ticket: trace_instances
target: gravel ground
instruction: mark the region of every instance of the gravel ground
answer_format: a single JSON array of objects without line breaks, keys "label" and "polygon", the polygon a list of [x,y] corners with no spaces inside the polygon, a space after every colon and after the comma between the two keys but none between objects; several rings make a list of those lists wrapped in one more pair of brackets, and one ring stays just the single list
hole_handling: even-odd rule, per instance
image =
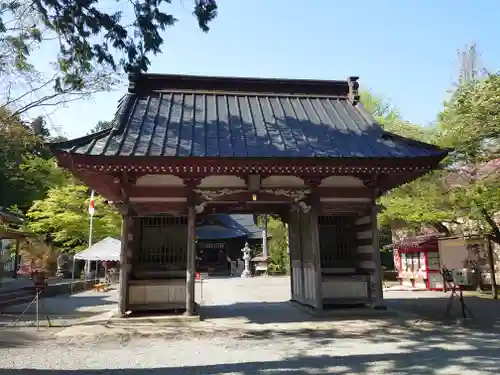
[{"label": "gravel ground", "polygon": [[75,327],[63,330],[37,333],[28,330],[16,331],[0,331],[0,375],[127,374],[147,375],[213,374],[276,375],[281,373],[300,374],[409,374],[413,375],[450,374],[500,374],[500,342],[498,333],[473,330],[466,327],[440,325],[429,322],[404,320],[399,318],[343,320],[338,318],[329,321],[313,318],[287,304],[289,281],[285,278],[257,278],[249,280],[232,279],[224,280],[210,280],[204,284],[204,308],[207,313],[206,321],[174,324],[147,324],[131,327],[124,324],[115,326]]}]

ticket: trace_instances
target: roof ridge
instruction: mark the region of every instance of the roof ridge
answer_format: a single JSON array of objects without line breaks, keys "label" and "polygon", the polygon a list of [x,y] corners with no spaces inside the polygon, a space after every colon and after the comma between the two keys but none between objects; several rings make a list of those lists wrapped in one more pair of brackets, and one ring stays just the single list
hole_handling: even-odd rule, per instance
[{"label": "roof ridge", "polygon": [[228,96],[243,96],[262,97],[305,98],[324,98],[342,100],[350,100],[349,96],[339,95],[317,94],[295,93],[277,93],[255,92],[234,91],[216,90],[209,90],[175,89],[166,88],[164,89],[157,89],[149,91],[150,93],[166,94],[164,93],[180,94],[213,95]]},{"label": "roof ridge", "polygon": [[359,98],[358,91],[359,85],[357,81],[359,77],[352,76],[345,80],[294,79],[274,78],[242,77],[205,76],[197,75],[159,74],[152,74],[134,73],[129,75],[129,93],[149,92],[157,90],[175,89],[196,90],[200,89],[222,91],[247,92],[274,93],[300,93],[309,95],[324,94],[351,98],[355,100]]}]

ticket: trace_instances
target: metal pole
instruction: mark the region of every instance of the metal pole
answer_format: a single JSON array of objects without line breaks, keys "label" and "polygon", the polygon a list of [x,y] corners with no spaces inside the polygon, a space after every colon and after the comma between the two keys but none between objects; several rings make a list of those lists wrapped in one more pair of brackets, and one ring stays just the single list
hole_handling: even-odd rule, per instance
[{"label": "metal pole", "polygon": [[18,267],[19,259],[18,261],[19,255],[20,241],[18,237],[16,240],[16,244],[14,261],[14,265],[13,274],[12,276],[15,280],[17,277],[18,271]]},{"label": "metal pole", "polygon": [[39,324],[39,291],[40,290],[36,289],[36,322],[37,329],[38,331],[40,327]]},{"label": "metal pole", "polygon": [[268,251],[267,232],[267,226],[268,228],[267,221],[267,214],[264,214],[263,217],[263,221],[262,240],[263,256],[266,260],[268,256]]},{"label": "metal pole", "polygon": [[74,293],[74,289],[75,273],[75,254],[73,254],[72,263],[72,276],[71,289],[71,293]]},{"label": "metal pole", "polygon": [[[92,241],[93,223],[93,215],[90,215],[89,230],[89,234],[88,247],[90,248],[92,245]],[[89,272],[90,272],[90,260],[86,260],[85,267],[85,274]],[[86,279],[86,274],[85,277]]]}]

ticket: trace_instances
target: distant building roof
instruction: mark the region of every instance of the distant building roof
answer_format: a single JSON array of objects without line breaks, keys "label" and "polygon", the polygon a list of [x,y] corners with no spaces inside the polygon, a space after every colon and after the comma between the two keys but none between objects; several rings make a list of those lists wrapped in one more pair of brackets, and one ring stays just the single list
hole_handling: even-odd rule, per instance
[{"label": "distant building roof", "polygon": [[16,224],[20,225],[24,223],[25,221],[25,217],[21,214],[12,211],[0,206],[0,222]]},{"label": "distant building roof", "polygon": [[262,239],[262,229],[255,224],[253,214],[215,214],[213,215],[208,215],[202,222],[197,225],[196,232],[197,238],[201,240],[207,240],[224,239],[241,237],[245,237],[249,239]]},{"label": "distant building roof", "polygon": [[252,239],[262,239],[262,229],[255,224],[254,218],[253,214],[216,214],[217,218],[226,226],[232,228],[238,229],[246,234],[247,238]]},{"label": "distant building roof", "polygon": [[401,241],[397,242],[385,246],[383,247],[388,249],[395,248],[402,249],[409,248],[432,247],[437,247],[437,241],[442,237],[444,237],[444,234],[438,233],[432,233],[430,234],[406,238]]}]

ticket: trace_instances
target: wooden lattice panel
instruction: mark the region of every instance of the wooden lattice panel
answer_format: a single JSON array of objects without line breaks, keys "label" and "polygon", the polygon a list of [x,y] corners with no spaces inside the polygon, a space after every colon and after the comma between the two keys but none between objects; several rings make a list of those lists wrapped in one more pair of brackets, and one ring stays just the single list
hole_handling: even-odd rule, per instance
[{"label": "wooden lattice panel", "polygon": [[200,248],[205,249],[224,249],[225,247],[225,243],[201,243],[197,246]]},{"label": "wooden lattice panel", "polygon": [[139,219],[139,248],[134,253],[136,256],[134,262],[143,265],[151,265],[186,264],[187,244],[187,217],[144,217]]},{"label": "wooden lattice panel", "polygon": [[357,264],[356,253],[356,228],[354,224],[355,218],[346,216],[318,216],[318,225],[321,261],[321,268],[356,268]]}]

